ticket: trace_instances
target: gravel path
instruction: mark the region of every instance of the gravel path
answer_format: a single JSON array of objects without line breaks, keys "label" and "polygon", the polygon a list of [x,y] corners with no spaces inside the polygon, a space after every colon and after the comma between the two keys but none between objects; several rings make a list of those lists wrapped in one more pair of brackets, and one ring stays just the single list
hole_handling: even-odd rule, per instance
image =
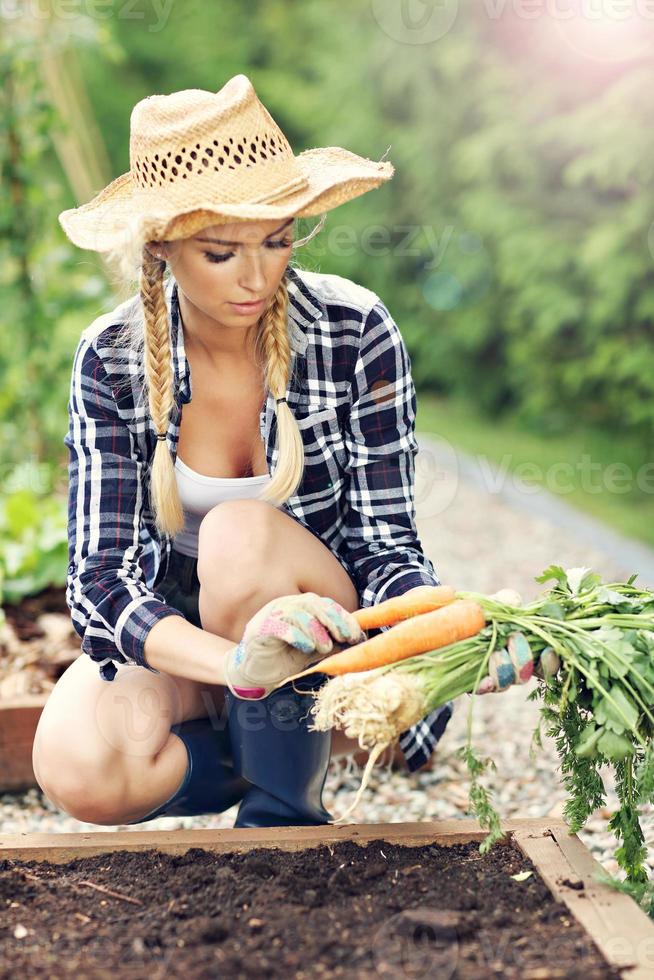
[{"label": "gravel path", "polygon": [[[528,600],[543,589],[533,579],[550,564],[591,567],[608,579],[619,580],[638,570],[645,585],[654,583],[654,551],[623,540],[545,494],[526,491],[492,473],[485,461],[454,455],[436,440],[423,435],[417,460],[416,496],[419,534],[425,551],[433,560],[442,581],[460,588],[491,592],[503,587],[515,588]],[[565,794],[558,771],[558,759],[552,738],[543,737],[544,750],[529,760],[530,739],[539,717],[538,704],[526,700],[536,681],[522,687],[476,699],[459,698],[431,770],[413,774],[376,769],[351,822],[394,822],[463,817],[468,815],[468,778],[456,751],[465,744],[469,704],[474,703],[472,744],[495,761],[498,770],[484,781],[502,818],[561,816]],[[5,833],[92,831],[115,829],[80,822],[60,813],[35,789],[23,795],[0,795],[0,825]],[[579,836],[608,871],[618,871],[612,855],[619,843],[606,826],[618,803],[607,766],[605,773],[606,805],[595,813]],[[326,807],[338,816],[352,800],[361,779],[353,767],[332,761],[323,797]],[[232,827],[237,807],[222,814],[191,818],[164,818],[120,830]],[[654,812],[651,806],[643,809],[642,822],[648,848],[648,866],[654,869]],[[579,522],[580,534],[571,532]]]}]

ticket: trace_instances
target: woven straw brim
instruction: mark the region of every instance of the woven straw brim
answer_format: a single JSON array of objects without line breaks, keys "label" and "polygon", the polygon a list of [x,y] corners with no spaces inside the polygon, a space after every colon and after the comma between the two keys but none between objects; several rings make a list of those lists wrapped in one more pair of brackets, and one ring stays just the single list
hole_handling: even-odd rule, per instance
[{"label": "woven straw brim", "polygon": [[308,181],[308,186],[272,204],[217,204],[209,200],[184,211],[175,208],[174,213],[166,208],[165,201],[156,211],[149,206],[146,214],[142,211],[143,201],[129,172],[116,178],[88,203],[80,207],[63,211],[58,219],[67,236],[77,247],[102,252],[118,249],[135,236],[141,237],[143,241],[169,241],[185,238],[212,224],[230,223],[242,220],[274,220],[292,216],[301,217],[313,216],[328,211],[377,187],[394,176],[394,166],[389,162],[375,162],[339,147],[307,149],[294,158]]}]

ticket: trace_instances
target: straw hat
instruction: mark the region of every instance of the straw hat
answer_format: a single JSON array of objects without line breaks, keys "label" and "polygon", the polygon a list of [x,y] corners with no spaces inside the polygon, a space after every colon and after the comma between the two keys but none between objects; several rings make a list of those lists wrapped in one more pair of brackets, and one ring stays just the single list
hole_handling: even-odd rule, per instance
[{"label": "straw hat", "polygon": [[340,147],[308,149],[295,156],[284,134],[259,99],[249,79],[241,73],[230,79],[217,94],[197,88],[147,97],[135,104],[130,117],[130,170],[111,182],[87,204],[61,212],[58,220],[71,241],[79,247],[102,252],[118,248],[133,235],[143,235],[144,242],[182,239],[211,224],[229,223],[240,220],[270,220],[293,216],[310,216],[325,212],[380,185],[394,176],[391,162],[374,162]]}]

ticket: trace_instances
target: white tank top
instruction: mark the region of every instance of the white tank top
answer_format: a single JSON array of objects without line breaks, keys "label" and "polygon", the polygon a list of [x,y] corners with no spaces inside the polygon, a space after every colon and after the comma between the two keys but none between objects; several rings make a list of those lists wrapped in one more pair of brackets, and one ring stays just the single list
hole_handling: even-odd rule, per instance
[{"label": "white tank top", "polygon": [[272,480],[269,474],[250,477],[234,478],[213,477],[198,473],[189,467],[177,456],[175,466],[176,481],[184,513],[185,523],[184,529],[173,538],[173,546],[175,550],[194,558],[198,558],[198,533],[200,524],[204,516],[218,503],[227,500],[259,497],[260,490]]}]

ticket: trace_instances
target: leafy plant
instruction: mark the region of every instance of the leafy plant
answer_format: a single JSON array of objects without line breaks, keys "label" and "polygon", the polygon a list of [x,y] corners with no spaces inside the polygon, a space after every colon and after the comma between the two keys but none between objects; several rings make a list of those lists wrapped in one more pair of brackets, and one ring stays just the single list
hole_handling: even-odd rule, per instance
[{"label": "leafy plant", "polygon": [[[608,823],[621,843],[614,856],[634,891],[645,900],[648,877],[645,861],[647,853],[639,820],[639,805],[654,802],[654,593],[635,586],[635,574],[625,583],[606,584],[588,568],[565,569],[552,565],[536,581],[554,583],[542,596],[522,607],[518,594],[490,596],[459,590],[454,601],[471,598],[483,608],[487,625],[473,637],[378,668],[332,679],[318,691],[316,716],[322,728],[337,723],[364,747],[379,752],[382,743],[400,733],[395,718],[401,718],[402,729],[436,707],[463,694],[477,692],[483,676],[488,673],[499,690],[510,680],[500,679],[495,658],[509,662],[528,680],[537,664],[539,684],[528,696],[542,701],[538,725],[532,735],[530,754],[542,746],[542,725],[555,740],[564,785],[567,792],[563,815],[573,833],[583,828],[590,815],[605,803],[605,789],[600,771],[602,764],[614,767],[619,807]],[[480,849],[485,851],[502,835],[500,819],[480,778],[494,764],[490,758],[478,759],[472,745],[472,700],[469,707],[467,743],[461,751],[471,777],[470,802],[481,826],[489,831]],[[362,724],[371,703],[375,704],[375,727],[366,731]],[[373,701],[375,689],[380,690],[382,675],[385,700]],[[410,719],[397,705],[411,703]],[[337,705],[337,714],[330,715],[330,705]]]},{"label": "leafy plant", "polygon": [[[608,826],[622,842],[615,855],[618,865],[624,870],[635,897],[644,898],[648,874],[644,863],[647,853],[638,813],[639,805],[654,801],[654,593],[635,587],[635,574],[625,583],[603,584],[600,576],[585,568],[565,570],[553,565],[536,579],[542,583],[555,581],[548,594],[513,618],[513,624],[525,630],[536,658],[548,646],[561,655],[563,669],[558,676],[550,677],[531,692],[528,699],[542,698],[541,719],[532,739],[532,747],[542,747],[541,722],[549,724],[547,735],[554,737],[567,796],[563,815],[573,833],[581,830],[592,813],[605,802],[605,788],[598,768],[605,763],[614,766],[620,808],[611,816]],[[471,797],[480,819],[489,820],[487,801],[481,810]],[[492,616],[492,599],[477,597]]]},{"label": "leafy plant", "polygon": [[36,594],[51,585],[60,586],[65,585],[68,554],[67,525],[67,508],[66,501],[52,493],[49,486],[43,493],[24,485],[14,490],[0,494],[0,579],[3,603],[17,603],[26,596]]}]

